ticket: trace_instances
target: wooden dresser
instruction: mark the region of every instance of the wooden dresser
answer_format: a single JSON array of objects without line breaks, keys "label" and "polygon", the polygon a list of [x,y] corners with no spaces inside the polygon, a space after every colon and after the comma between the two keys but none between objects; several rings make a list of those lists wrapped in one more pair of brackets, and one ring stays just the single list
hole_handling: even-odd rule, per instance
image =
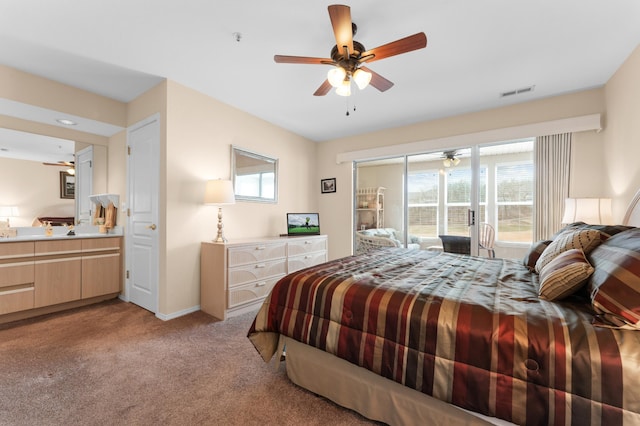
[{"label": "wooden dresser", "polygon": [[0,323],[6,322],[79,306],[117,296],[121,292],[122,280],[121,237],[85,238],[74,238],[0,243]]},{"label": "wooden dresser", "polygon": [[203,242],[201,249],[201,310],[217,318],[222,319],[256,309],[266,297],[279,279],[291,272],[327,261],[327,235],[315,236],[253,239],[222,243]]}]

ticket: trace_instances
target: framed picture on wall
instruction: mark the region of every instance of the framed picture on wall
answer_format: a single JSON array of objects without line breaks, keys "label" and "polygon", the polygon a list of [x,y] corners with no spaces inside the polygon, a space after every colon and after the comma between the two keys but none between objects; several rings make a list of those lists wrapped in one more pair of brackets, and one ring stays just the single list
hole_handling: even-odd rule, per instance
[{"label": "framed picture on wall", "polygon": [[65,171],[60,171],[60,198],[67,199],[75,199],[75,176],[70,174]]},{"label": "framed picture on wall", "polygon": [[332,193],[336,192],[336,178],[330,178],[328,179],[322,179],[321,182],[321,193]]}]

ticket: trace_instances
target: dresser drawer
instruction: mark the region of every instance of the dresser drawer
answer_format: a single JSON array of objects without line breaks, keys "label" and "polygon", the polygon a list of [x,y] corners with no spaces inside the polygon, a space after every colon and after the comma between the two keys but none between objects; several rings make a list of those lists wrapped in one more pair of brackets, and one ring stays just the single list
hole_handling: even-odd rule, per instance
[{"label": "dresser drawer", "polygon": [[233,267],[253,263],[285,258],[286,256],[286,243],[274,243],[258,244],[235,247],[228,248],[228,267]]},{"label": "dresser drawer", "polygon": [[253,281],[261,280],[278,275],[282,275],[286,273],[287,264],[285,259],[280,259],[280,260],[261,262],[249,265],[241,266],[233,268],[229,268],[228,273],[228,286],[229,288]]},{"label": "dresser drawer", "polygon": [[285,275],[283,274],[267,279],[244,284],[229,289],[228,294],[228,308],[232,308],[247,303],[252,302],[258,299],[266,297],[277,282],[277,281]]},{"label": "dresser drawer", "polygon": [[28,286],[0,289],[0,315],[34,308],[34,289],[33,285],[28,285]]},{"label": "dresser drawer", "polygon": [[289,248],[288,251],[288,256],[294,256],[320,251],[326,251],[326,238],[302,238],[298,239],[294,239],[288,243]]},{"label": "dresser drawer", "polygon": [[316,265],[322,263],[326,262],[327,259],[326,252],[318,252],[299,256],[289,257],[288,262],[288,273],[294,272],[298,270]]}]

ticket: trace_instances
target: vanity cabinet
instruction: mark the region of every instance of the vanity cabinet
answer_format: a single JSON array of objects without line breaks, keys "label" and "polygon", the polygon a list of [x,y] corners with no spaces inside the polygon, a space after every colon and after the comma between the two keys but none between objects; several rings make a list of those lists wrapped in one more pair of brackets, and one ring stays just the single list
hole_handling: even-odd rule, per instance
[{"label": "vanity cabinet", "polygon": [[81,299],[81,240],[56,240],[54,241],[35,241],[35,276],[34,280],[35,288],[35,295],[34,305],[37,308]]},{"label": "vanity cabinet", "polygon": [[82,240],[81,295],[83,299],[120,292],[121,288],[122,265],[121,256],[121,238],[102,238],[98,239],[88,239]]},{"label": "vanity cabinet", "polygon": [[33,308],[34,304],[34,243],[27,243],[18,242],[0,244],[0,315]]},{"label": "vanity cabinet", "polygon": [[267,296],[278,280],[290,272],[327,261],[327,236],[316,236],[281,238],[270,238],[246,240],[229,243],[217,243],[203,242],[201,246],[201,310],[217,318],[222,319],[256,309]]},{"label": "vanity cabinet", "polygon": [[56,311],[102,300],[115,296],[121,291],[122,279],[121,237],[75,238],[66,239],[40,240],[25,242],[0,242],[0,323]]}]

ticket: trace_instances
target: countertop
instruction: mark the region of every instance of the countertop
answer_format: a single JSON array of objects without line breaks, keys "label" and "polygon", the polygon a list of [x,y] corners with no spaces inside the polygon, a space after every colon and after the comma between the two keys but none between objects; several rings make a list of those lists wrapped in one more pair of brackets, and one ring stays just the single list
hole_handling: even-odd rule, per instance
[{"label": "countertop", "polygon": [[60,240],[76,239],[99,238],[121,237],[123,235],[122,228],[118,226],[114,228],[107,233],[99,233],[97,227],[89,226],[75,227],[75,235],[71,236],[67,235],[69,229],[66,227],[54,227],[54,235],[47,237],[44,232],[44,228],[39,227],[31,228],[17,228],[17,237],[0,237],[0,243],[37,241]]}]

